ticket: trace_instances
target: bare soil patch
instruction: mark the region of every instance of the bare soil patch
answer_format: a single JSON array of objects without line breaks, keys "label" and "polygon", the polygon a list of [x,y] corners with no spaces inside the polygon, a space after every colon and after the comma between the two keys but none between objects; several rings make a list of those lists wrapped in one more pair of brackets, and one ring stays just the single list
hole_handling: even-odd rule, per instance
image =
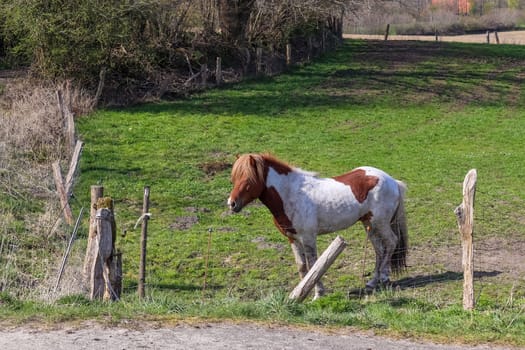
[{"label": "bare soil patch", "polygon": [[[525,275],[525,259],[522,254],[525,249],[525,241],[515,238],[503,239],[495,237],[485,238],[478,240],[474,236],[474,263],[475,269],[474,273],[475,281],[489,280],[495,283],[498,281],[520,283]],[[440,281],[463,280],[463,269],[461,265],[462,249],[458,238],[458,245],[441,245],[433,247],[414,247],[410,249],[408,264],[411,277],[403,278],[395,283],[402,288],[409,288],[418,287]],[[424,268],[432,267],[434,272],[430,274]]]},{"label": "bare soil patch", "polygon": [[[454,35],[456,36],[438,36],[438,41],[449,42],[478,43],[487,43],[487,36],[485,32],[484,34]],[[509,31],[507,32],[498,32],[498,35],[500,44],[508,44],[525,45],[525,31]],[[436,37],[433,35],[389,35],[387,40],[406,40],[429,41],[436,41]],[[384,35],[374,35],[352,34],[344,34],[343,38],[355,39],[384,40]],[[489,41],[492,43],[496,43],[496,39],[494,33],[489,34]]]}]

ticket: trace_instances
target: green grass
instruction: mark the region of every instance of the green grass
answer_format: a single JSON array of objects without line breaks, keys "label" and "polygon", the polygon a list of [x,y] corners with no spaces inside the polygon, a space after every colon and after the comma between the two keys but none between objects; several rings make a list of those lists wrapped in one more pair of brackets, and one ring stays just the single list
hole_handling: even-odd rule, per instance
[{"label": "green grass", "polygon": [[[489,342],[525,345],[524,269],[512,276],[509,265],[484,265],[475,281],[477,305],[475,312],[462,311],[461,249],[453,210],[461,201],[462,180],[470,168],[478,169],[475,241],[523,242],[525,210],[523,203],[524,176],[523,135],[525,128],[525,50],[517,46],[492,46],[436,43],[347,41],[341,49],[313,64],[297,68],[281,76],[250,81],[205,92],[182,100],[100,111],[78,121],[78,129],[85,146],[81,163],[81,179],[75,190],[75,210],[89,205],[89,185],[103,184],[106,194],[115,198],[118,232],[128,231],[116,244],[124,253],[124,294],[122,302],[109,305],[71,298],[53,305],[13,300],[2,302],[0,317],[60,320],[91,318],[116,321],[129,318],[177,319],[190,317],[247,319],[333,326],[353,326],[397,336],[427,337],[440,341]],[[251,205],[238,215],[229,215],[225,205],[230,189],[229,171],[237,153],[268,151],[304,169],[318,171],[322,177],[337,175],[360,165],[373,165],[408,183],[407,211],[411,249],[408,272],[401,277],[403,288],[378,292],[371,296],[360,295],[363,271],[368,273],[374,264],[372,250],[369,244],[364,262],[364,233],[359,224],[341,233],[350,244],[324,277],[330,295],[316,302],[290,303],[286,297],[299,280],[287,240],[274,228],[269,211],[259,204]],[[143,186],[151,186],[151,197],[148,248],[147,301],[137,301],[135,292],[138,270],[140,231],[131,229],[141,213]],[[334,234],[319,238],[320,252],[333,240]],[[195,224],[183,229],[180,224],[194,220]],[[213,231],[208,255],[209,228]]]}]

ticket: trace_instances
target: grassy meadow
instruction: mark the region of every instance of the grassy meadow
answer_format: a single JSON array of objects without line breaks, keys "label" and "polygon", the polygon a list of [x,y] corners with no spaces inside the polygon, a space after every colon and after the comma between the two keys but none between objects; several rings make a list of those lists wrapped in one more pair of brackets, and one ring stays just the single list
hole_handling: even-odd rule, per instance
[{"label": "grassy meadow", "polygon": [[[94,318],[111,322],[137,318],[166,321],[193,318],[247,320],[337,327],[349,326],[395,336],[429,338],[439,342],[496,343],[525,346],[525,234],[524,177],[525,87],[525,50],[520,46],[418,42],[348,41],[336,52],[280,76],[257,79],[200,93],[184,99],[142,105],[124,109],[105,109],[78,120],[78,134],[85,143],[73,207],[89,206],[89,186],[100,184],[115,201],[119,248],[124,254],[124,293],[122,301],[110,305],[89,302],[77,295],[63,297],[54,304],[18,301],[4,294],[0,304],[8,305],[0,313],[23,321],[37,318],[61,321]],[[373,269],[373,251],[360,224],[340,233],[349,244],[323,278],[329,295],[317,301],[298,304],[287,301],[287,295],[299,281],[290,247],[273,225],[269,211],[257,201],[234,216],[227,211],[226,200],[231,188],[229,174],[237,153],[270,152],[298,167],[318,172],[320,176],[335,176],[363,164],[381,168],[408,185],[407,208],[410,247],[407,273],[397,277],[398,287],[366,295],[362,291],[365,277]],[[478,172],[475,217],[476,310],[463,312],[460,238],[453,210],[461,201],[463,176],[474,167]],[[139,260],[140,229],[132,229],[142,210],[143,186],[151,186],[146,301],[139,301],[135,295]],[[320,252],[334,239],[334,234],[319,237]],[[85,226],[76,250],[81,255],[86,231]]]}]

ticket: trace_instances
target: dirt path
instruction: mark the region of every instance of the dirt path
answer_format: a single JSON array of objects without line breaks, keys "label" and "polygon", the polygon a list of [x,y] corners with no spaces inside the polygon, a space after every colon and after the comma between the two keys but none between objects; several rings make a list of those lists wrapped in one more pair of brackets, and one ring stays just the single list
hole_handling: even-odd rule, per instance
[{"label": "dirt path", "polygon": [[403,340],[394,340],[362,333],[349,329],[329,333],[288,327],[270,327],[251,324],[210,323],[195,325],[181,325],[169,327],[139,329],[135,326],[131,329],[120,327],[108,328],[98,325],[84,325],[78,328],[65,328],[58,330],[34,330],[27,328],[16,328],[8,330],[0,330],[0,350],[34,350],[119,349],[227,349],[231,350],[240,349],[270,350],[275,349],[363,349],[390,349],[394,350],[409,349],[436,350],[486,350],[490,349],[501,350],[507,348],[484,345],[472,347],[454,345],[441,345]]},{"label": "dirt path", "polygon": [[[472,34],[470,35],[442,36],[437,37],[439,41],[473,43],[487,43],[487,34]],[[500,44],[510,44],[525,45],[525,31],[509,31],[507,32],[499,32],[498,36]],[[435,36],[431,35],[389,35],[388,40],[411,40],[432,41],[436,40]],[[363,39],[380,40],[384,40],[384,35],[372,35],[350,34],[344,34],[343,38]],[[490,33],[489,38],[490,43],[496,43],[496,38],[494,33]]]}]

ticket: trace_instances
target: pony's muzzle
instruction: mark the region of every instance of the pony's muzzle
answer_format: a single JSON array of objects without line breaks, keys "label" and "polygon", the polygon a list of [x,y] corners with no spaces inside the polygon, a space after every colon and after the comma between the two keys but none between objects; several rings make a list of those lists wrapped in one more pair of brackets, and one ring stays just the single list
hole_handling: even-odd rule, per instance
[{"label": "pony's muzzle", "polygon": [[242,210],[242,205],[240,199],[239,201],[235,201],[230,198],[228,198],[228,205],[230,208],[230,210],[236,213],[240,212],[241,208]]}]

